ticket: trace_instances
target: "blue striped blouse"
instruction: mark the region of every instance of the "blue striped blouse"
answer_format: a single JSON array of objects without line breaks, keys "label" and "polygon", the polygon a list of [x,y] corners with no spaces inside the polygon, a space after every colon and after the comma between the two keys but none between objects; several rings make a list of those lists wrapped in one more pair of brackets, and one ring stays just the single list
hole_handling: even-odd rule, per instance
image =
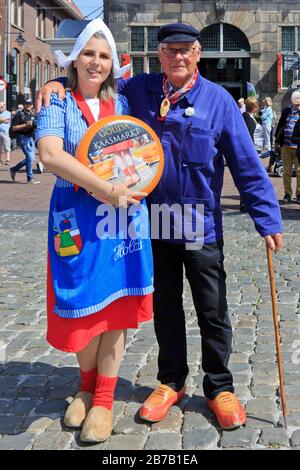
[{"label": "blue striped blouse", "polygon": [[[35,137],[36,143],[41,137],[50,136],[56,136],[64,140],[63,149],[68,153],[75,156],[76,147],[85,133],[88,127],[87,123],[70,92],[68,91],[64,100],[60,101],[55,93],[51,95],[50,107],[43,106],[38,116]],[[117,95],[115,103],[115,114],[119,115],[123,114],[130,115],[131,113],[129,104],[125,96],[121,95]],[[62,187],[73,186],[73,184],[57,176],[56,186]]]},{"label": "blue striped blouse", "polygon": [[285,145],[291,148],[297,148],[297,144],[292,143],[291,139],[295,125],[299,118],[299,114],[298,110],[295,110],[291,108],[291,110],[288,116],[287,115],[286,124],[284,130],[284,145]]}]

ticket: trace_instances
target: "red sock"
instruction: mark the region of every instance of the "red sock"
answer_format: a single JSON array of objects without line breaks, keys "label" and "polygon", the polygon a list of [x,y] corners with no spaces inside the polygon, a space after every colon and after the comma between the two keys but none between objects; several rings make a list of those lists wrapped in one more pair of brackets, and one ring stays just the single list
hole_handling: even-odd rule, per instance
[{"label": "red sock", "polygon": [[90,393],[94,394],[98,369],[95,366],[95,368],[87,372],[85,372],[80,369],[81,381],[80,387],[80,391],[90,392]]},{"label": "red sock", "polygon": [[92,407],[101,406],[111,411],[113,403],[114,397],[114,393],[118,377],[119,376],[113,377],[115,378],[108,377],[101,375],[97,375],[96,385],[93,400]]}]

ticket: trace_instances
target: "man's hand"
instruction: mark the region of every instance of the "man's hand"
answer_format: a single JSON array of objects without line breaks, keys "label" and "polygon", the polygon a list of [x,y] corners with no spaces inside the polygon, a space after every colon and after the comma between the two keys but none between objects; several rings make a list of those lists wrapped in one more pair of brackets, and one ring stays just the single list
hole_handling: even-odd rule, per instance
[{"label": "man's hand", "polygon": [[273,251],[278,252],[282,249],[283,245],[283,241],[282,234],[278,233],[279,234],[269,235],[263,238],[265,238],[267,248],[271,249]]},{"label": "man's hand", "polygon": [[53,93],[58,95],[58,99],[62,101],[65,97],[65,90],[62,84],[58,82],[53,81],[48,83],[41,88],[38,92],[36,102],[36,112],[39,113],[43,104],[46,107],[48,107],[50,103],[51,95]]}]

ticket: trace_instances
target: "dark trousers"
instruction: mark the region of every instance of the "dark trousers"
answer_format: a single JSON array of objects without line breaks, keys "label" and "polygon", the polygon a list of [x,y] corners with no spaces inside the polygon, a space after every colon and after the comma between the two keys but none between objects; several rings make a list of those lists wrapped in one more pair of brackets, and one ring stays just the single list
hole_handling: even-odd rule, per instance
[{"label": "dark trousers", "polygon": [[211,400],[222,391],[234,392],[232,376],[228,368],[228,363],[231,350],[232,336],[232,331],[228,314],[226,295],[226,276],[223,265],[223,241],[206,245],[199,250],[186,250],[184,244],[176,244],[160,241],[154,239],[152,243],[154,260],[154,325],[159,346],[158,369],[158,380],[177,391],[181,389],[188,375],[186,329],[182,295],[183,291],[183,266],[190,285],[199,325],[202,339],[202,367],[205,373],[203,385],[205,396]]}]

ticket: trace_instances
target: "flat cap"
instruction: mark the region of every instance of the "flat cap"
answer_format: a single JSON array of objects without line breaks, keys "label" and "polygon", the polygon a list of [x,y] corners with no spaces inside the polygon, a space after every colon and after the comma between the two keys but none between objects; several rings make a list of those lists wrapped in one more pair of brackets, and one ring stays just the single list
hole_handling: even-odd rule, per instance
[{"label": "flat cap", "polygon": [[190,43],[200,39],[200,31],[190,25],[182,23],[172,23],[162,26],[157,33],[157,39],[159,43]]}]

